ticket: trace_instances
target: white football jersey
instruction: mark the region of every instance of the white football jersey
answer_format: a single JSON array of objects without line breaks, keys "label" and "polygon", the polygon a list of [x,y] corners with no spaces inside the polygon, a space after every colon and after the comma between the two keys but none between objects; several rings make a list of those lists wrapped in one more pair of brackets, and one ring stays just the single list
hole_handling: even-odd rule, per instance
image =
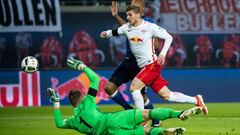
[{"label": "white football jersey", "polygon": [[142,20],[142,23],[138,26],[136,27],[129,24],[130,23],[125,24],[118,28],[118,34],[121,35],[123,34],[127,36],[128,39],[130,44],[130,48],[136,59],[140,68],[142,68],[147,65],[152,63],[157,60],[157,57],[155,53],[153,41],[153,38],[156,37],[160,38],[165,39],[164,47],[163,48],[160,54],[164,55],[165,56],[169,48],[172,41],[172,37],[170,35],[170,39],[166,42],[166,39],[169,38],[169,35],[166,30],[160,27],[155,24]]}]

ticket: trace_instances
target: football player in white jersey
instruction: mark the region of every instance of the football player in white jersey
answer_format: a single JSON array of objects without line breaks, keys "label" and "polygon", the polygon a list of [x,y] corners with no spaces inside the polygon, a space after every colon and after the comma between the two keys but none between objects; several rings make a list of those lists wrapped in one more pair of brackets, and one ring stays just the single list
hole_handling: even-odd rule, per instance
[{"label": "football player in white jersey", "polygon": [[[114,36],[122,35],[126,35],[130,43],[130,48],[137,61],[138,65],[142,69],[136,76],[132,82],[130,88],[136,107],[143,110],[144,106],[143,98],[140,91],[145,85],[150,86],[152,90],[162,98],[171,102],[190,103],[196,104],[198,106],[202,107],[205,114],[207,115],[208,111],[206,106],[201,95],[198,95],[194,97],[188,96],[183,94],[179,92],[173,92],[169,90],[167,86],[168,82],[164,80],[160,73],[161,73],[162,67],[165,61],[165,57],[168,50],[171,44],[173,39],[171,35],[164,29],[160,27],[155,24],[145,21],[142,18],[141,20],[140,9],[138,6],[131,5],[126,9],[128,23],[123,25],[117,29],[104,31],[100,35],[101,38],[106,38]],[[163,48],[158,56],[154,53],[154,47],[152,41],[154,37],[160,38],[165,40]]]},{"label": "football player in white jersey", "polygon": [[[141,71],[141,69],[138,65],[136,59],[131,50],[129,41],[126,38],[126,36],[122,35],[121,37],[125,37],[125,49],[126,49],[125,53],[125,57],[117,67],[116,67],[108,80],[108,82],[105,87],[105,90],[111,99],[120,105],[125,109],[133,109],[133,108],[124,98],[122,94],[118,89],[118,87],[125,83],[129,83],[128,82],[133,80],[136,75]],[[127,23],[123,18],[118,15],[118,2],[114,1],[112,1],[112,3],[111,7],[110,7],[113,18],[117,21],[120,26]],[[140,7],[140,10],[142,18],[147,21],[154,23],[154,20],[148,17],[144,16],[144,14],[145,0],[132,0],[132,1],[131,5],[135,5]],[[144,87],[141,89],[141,93],[143,97],[144,101],[144,108],[147,109],[153,109],[154,107],[150,100],[147,96],[147,89],[148,88]],[[159,127],[159,121],[157,120],[152,120],[152,124],[151,125],[155,127]],[[117,37],[114,38],[119,38],[119,36]],[[113,39],[113,38],[110,38],[110,40]]]}]

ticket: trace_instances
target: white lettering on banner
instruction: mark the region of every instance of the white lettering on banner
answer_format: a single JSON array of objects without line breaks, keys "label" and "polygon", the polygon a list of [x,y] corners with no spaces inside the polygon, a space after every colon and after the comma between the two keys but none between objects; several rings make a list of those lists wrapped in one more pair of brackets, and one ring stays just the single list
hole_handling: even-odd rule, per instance
[{"label": "white lettering on banner", "polygon": [[60,5],[59,0],[0,0],[0,32],[17,32],[21,31],[38,32],[44,31],[51,32],[61,31],[61,16]]},{"label": "white lettering on banner", "polygon": [[0,105],[1,107],[8,106],[39,106],[41,105],[40,86],[40,76],[39,72],[38,72],[31,74],[27,74],[23,72],[19,72],[19,84],[1,84],[0,87]]},{"label": "white lettering on banner", "polygon": [[202,12],[200,13],[240,13],[240,1],[238,0],[161,0],[161,6],[160,4],[161,12],[162,13],[191,13],[194,14]]},{"label": "white lettering on banner", "polygon": [[240,0],[161,0],[160,4],[160,8],[159,12],[164,19],[163,26],[167,28],[170,32],[175,33],[240,33]]},{"label": "white lettering on banner", "polygon": [[225,15],[217,14],[199,14],[195,15],[185,14],[178,14],[176,17],[176,30],[179,32],[210,32],[214,33],[219,32],[226,32],[226,33],[235,31],[239,30],[239,16],[236,14],[223,14]]}]

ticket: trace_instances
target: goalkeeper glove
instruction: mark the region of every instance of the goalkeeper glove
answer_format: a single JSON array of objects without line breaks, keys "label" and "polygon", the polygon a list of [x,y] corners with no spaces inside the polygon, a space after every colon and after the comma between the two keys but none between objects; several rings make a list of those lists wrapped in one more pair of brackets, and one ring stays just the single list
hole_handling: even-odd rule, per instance
[{"label": "goalkeeper glove", "polygon": [[67,65],[71,68],[78,70],[83,70],[84,66],[85,68],[86,66],[82,61],[76,60],[75,59],[71,57],[72,58],[67,59]]},{"label": "goalkeeper glove", "polygon": [[58,102],[60,102],[60,98],[59,94],[55,91],[53,91],[55,90],[51,88],[47,88],[47,91],[49,95],[51,103],[52,102],[54,106],[54,108],[59,108],[60,107],[60,103]]}]

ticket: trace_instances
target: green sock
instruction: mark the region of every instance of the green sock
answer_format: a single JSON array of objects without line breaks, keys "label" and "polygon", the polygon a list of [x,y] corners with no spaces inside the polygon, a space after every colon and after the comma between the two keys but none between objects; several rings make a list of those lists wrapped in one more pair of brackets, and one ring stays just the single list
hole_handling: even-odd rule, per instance
[{"label": "green sock", "polygon": [[162,135],[164,130],[166,129],[159,127],[154,127],[156,128],[152,128],[150,131],[150,135]]},{"label": "green sock", "polygon": [[158,108],[150,110],[149,114],[148,114],[150,119],[159,120],[165,120],[169,118],[178,118],[178,116],[183,112],[181,111],[177,111],[172,109],[164,108]]}]

